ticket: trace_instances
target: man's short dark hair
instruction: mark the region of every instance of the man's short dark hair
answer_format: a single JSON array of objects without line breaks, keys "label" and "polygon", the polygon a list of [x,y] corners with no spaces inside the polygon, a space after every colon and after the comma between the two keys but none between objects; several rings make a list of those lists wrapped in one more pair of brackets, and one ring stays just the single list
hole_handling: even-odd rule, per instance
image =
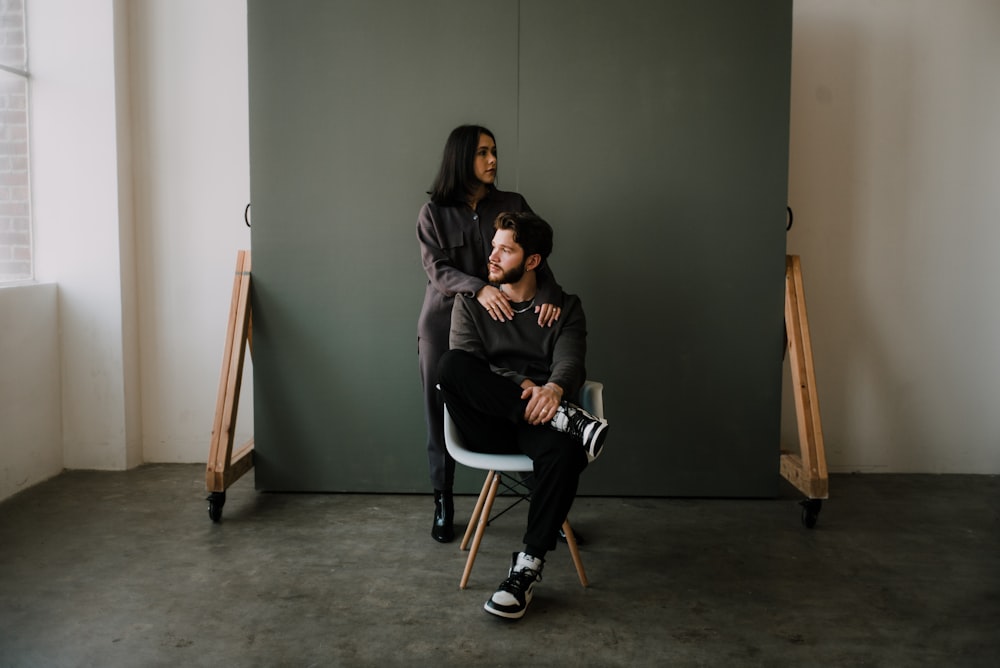
[{"label": "man's short dark hair", "polygon": [[504,229],[513,231],[515,240],[522,248],[525,254],[525,258],[533,254],[539,254],[544,262],[553,250],[553,231],[550,225],[538,215],[531,212],[506,212],[498,215],[494,225],[496,230]]}]

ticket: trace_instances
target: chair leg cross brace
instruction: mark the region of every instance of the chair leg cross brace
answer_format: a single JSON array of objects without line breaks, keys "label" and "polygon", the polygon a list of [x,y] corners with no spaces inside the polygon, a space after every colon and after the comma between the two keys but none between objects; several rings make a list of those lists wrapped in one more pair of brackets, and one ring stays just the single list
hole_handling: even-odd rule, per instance
[{"label": "chair leg cross brace", "polygon": [[[501,481],[502,473],[490,469],[487,475],[460,546],[461,550],[470,549],[460,584],[460,588],[466,588],[486,527],[490,521],[490,516],[499,486],[503,484],[508,490],[516,491]],[[576,568],[581,585],[585,587],[589,585],[575,537],[568,519],[561,525],[566,537],[567,545]],[[524,500],[529,500],[522,494],[519,500],[497,515],[497,517]],[[472,540],[470,547],[470,536]]]}]

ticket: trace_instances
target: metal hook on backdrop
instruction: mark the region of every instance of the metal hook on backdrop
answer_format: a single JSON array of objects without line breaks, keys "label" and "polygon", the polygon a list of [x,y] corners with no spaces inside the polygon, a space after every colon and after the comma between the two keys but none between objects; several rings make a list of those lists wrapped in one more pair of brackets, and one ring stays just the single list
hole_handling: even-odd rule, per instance
[{"label": "metal hook on backdrop", "polygon": [[248,203],[245,208],[244,215],[244,220],[248,228],[251,227],[251,223],[249,215],[250,213],[251,204]]}]

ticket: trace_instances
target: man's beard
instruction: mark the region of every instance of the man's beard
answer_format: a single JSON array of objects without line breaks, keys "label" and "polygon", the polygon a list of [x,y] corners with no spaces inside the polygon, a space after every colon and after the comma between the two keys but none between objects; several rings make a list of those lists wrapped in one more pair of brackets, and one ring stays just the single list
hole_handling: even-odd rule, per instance
[{"label": "man's beard", "polygon": [[523,260],[520,266],[512,268],[507,271],[498,279],[494,279],[493,274],[490,274],[489,280],[495,284],[510,284],[517,283],[523,277],[526,272],[526,260]]}]

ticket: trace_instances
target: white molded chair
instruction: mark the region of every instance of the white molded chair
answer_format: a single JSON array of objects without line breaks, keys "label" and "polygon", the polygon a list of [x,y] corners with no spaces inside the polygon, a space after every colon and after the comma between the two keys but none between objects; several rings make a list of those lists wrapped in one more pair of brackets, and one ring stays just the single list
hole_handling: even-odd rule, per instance
[{"label": "white molded chair", "polygon": [[[445,406],[444,421],[444,432],[446,447],[449,453],[457,462],[469,467],[488,471],[487,475],[460,546],[462,550],[469,549],[469,553],[459,588],[466,588],[477,553],[487,526],[491,520],[490,514],[500,485],[518,495],[518,499],[510,506],[496,515],[499,516],[521,501],[531,500],[522,480],[504,474],[533,472],[532,460],[525,454],[492,454],[476,452],[468,448]],[[604,418],[603,395],[603,383],[587,380],[580,392],[580,406],[599,418]],[[566,541],[582,586],[587,587],[588,583],[574,534],[567,518],[562,526]]]}]

